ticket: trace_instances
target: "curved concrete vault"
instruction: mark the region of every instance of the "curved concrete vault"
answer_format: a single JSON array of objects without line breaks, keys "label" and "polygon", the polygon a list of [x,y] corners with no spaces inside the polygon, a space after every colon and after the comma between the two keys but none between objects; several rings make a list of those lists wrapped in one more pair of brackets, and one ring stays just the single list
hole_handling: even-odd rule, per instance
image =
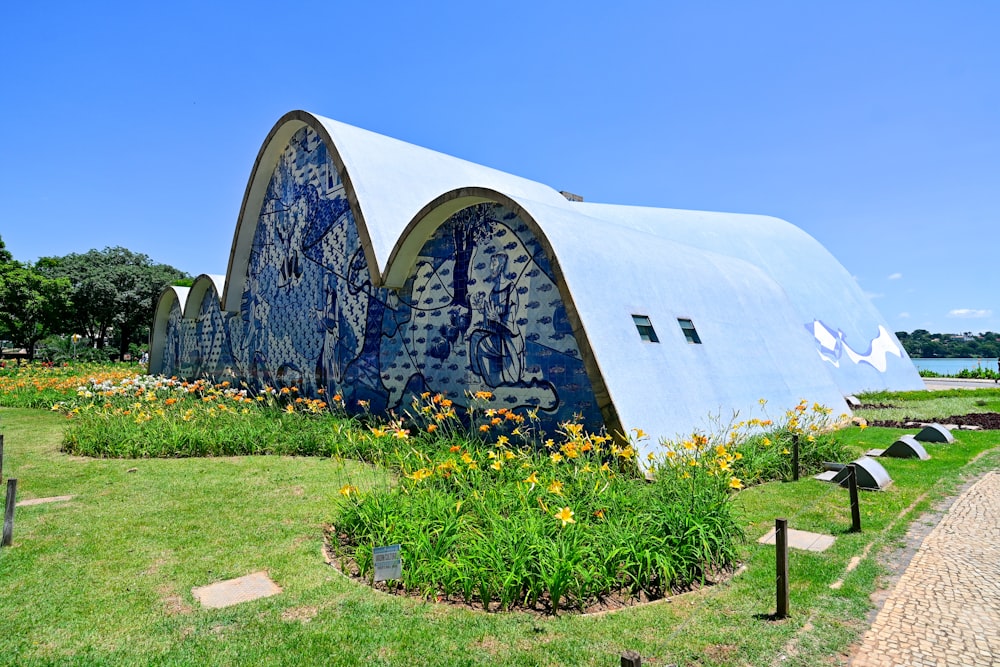
[{"label": "curved concrete vault", "polygon": [[847,412],[842,395],[869,389],[908,389],[923,386],[913,365],[851,276],[819,243],[788,222],[768,217],[571,202],[551,187],[301,111],[291,112],[277,121],[256,158],[240,211],[225,278],[201,275],[190,289],[168,288],[157,306],[151,343],[151,372],[235,380],[258,386],[295,385],[303,394],[340,393],[351,410],[361,402],[374,412],[401,412],[416,392],[441,392],[461,405],[470,391],[491,391],[496,406],[537,413],[547,431],[576,415],[588,428],[622,432],[639,427],[657,439],[705,427],[708,415],[737,410],[747,415],[761,397],[782,411],[804,398]]}]

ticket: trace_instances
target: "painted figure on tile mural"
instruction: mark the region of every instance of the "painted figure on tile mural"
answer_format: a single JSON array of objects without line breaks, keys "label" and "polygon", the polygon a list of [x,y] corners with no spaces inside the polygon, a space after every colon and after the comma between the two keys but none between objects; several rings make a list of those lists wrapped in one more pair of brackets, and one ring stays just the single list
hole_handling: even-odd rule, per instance
[{"label": "painted figure on tile mural", "polygon": [[505,276],[509,257],[504,253],[497,253],[490,257],[490,272],[488,280],[492,285],[489,293],[479,292],[472,297],[472,308],[484,316],[480,327],[474,330],[469,338],[470,361],[473,372],[480,376],[486,384],[492,387],[515,384],[521,381],[523,367],[524,341],[516,322],[518,299],[515,282]]}]

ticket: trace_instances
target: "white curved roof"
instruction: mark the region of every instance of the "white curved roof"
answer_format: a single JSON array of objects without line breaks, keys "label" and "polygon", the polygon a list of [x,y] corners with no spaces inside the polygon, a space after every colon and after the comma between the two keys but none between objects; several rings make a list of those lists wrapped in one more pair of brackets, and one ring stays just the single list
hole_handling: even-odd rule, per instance
[{"label": "white curved roof", "polygon": [[[475,202],[496,201],[515,206],[532,225],[562,283],[560,289],[599,402],[606,415],[626,429],[636,427],[665,438],[702,424],[709,413],[751,407],[764,397],[783,410],[804,397],[846,411],[842,395],[871,388],[915,388],[922,383],[903,351],[898,364],[885,365],[885,350],[892,346],[881,317],[847,272],[816,240],[787,222],[772,217],[570,202],[549,186],[302,111],[294,111],[279,119],[259,152],[242,204],[224,287],[216,283],[226,310],[238,310],[252,241],[263,197],[276,162],[295,132],[308,124],[323,140],[343,182],[375,284],[401,286],[422,244],[450,214]],[[662,341],[659,345],[641,343],[631,316],[648,315]],[[704,344],[688,346],[677,321],[693,319]],[[840,353],[848,340],[857,352],[869,344],[871,354],[848,354],[874,363],[840,363]],[[817,347],[818,332],[827,337],[829,349]]]}]

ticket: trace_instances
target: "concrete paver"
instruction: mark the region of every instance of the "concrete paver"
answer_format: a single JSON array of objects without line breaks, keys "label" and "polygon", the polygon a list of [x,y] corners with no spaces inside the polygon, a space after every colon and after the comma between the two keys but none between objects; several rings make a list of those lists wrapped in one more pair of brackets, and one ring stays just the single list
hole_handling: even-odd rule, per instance
[{"label": "concrete paver", "polygon": [[[833,545],[835,541],[835,537],[828,535],[788,528],[787,545],[792,548],[817,552],[821,552]],[[757,542],[761,544],[776,545],[776,529],[772,528],[763,536]]]},{"label": "concrete paver", "polygon": [[71,500],[75,497],[71,495],[67,495],[63,496],[58,496],[42,498],[38,498],[20,501],[16,503],[15,507],[24,507],[45,504],[59,502],[66,502]]},{"label": "concrete paver", "polygon": [[994,471],[985,476],[958,498],[938,525],[928,534],[885,601],[850,664],[854,667],[895,667],[921,665],[975,667],[1000,665],[1000,472]]},{"label": "concrete paver", "polygon": [[219,582],[209,585],[192,589],[193,596],[200,601],[204,608],[221,608],[252,600],[279,594],[283,591],[269,578],[266,572],[262,571],[234,579]]}]

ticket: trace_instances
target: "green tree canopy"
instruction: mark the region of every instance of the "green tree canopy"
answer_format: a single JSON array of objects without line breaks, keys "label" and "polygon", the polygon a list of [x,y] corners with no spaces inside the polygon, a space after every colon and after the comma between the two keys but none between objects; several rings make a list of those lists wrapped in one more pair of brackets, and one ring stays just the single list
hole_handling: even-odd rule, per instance
[{"label": "green tree canopy", "polygon": [[896,331],[896,335],[909,355],[914,358],[957,358],[1000,357],[1000,334],[989,331],[975,335],[970,332],[959,334],[932,333],[922,328],[909,333]]},{"label": "green tree canopy", "polygon": [[13,257],[11,253],[7,250],[5,244],[0,237],[0,264],[5,264],[9,263],[13,261]]},{"label": "green tree canopy", "polygon": [[169,265],[154,263],[148,256],[119,247],[110,247],[100,251],[94,249],[86,253],[39,259],[39,269],[50,277],[67,279],[71,285],[70,292],[72,303],[68,318],[74,331],[82,332],[100,348],[110,335],[122,356],[129,350],[130,343],[147,338],[156,301],[163,289],[175,281],[189,276]]},{"label": "green tree canopy", "polygon": [[29,359],[33,358],[37,342],[50,334],[65,332],[65,315],[70,305],[69,295],[70,289],[69,281],[61,278],[52,278],[42,274],[29,265],[14,261],[2,261],[0,265],[0,339],[7,340],[17,347],[23,347],[27,350]]}]

